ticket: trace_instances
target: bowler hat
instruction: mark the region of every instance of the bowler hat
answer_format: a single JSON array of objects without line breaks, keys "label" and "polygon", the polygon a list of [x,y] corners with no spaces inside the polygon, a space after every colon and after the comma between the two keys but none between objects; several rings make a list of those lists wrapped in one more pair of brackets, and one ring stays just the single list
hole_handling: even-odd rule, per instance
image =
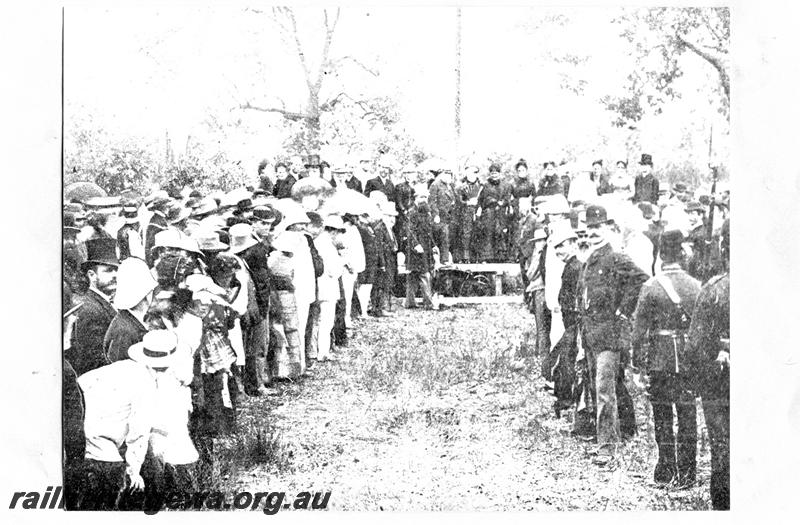
[{"label": "bowler hat", "polygon": [[675,192],[684,192],[688,189],[687,188],[686,184],[679,182],[673,185],[672,191]]},{"label": "bowler hat", "polygon": [[647,165],[652,167],[653,166],[652,157],[650,154],[645,154],[643,153],[640,160],[639,164],[642,165]]},{"label": "bowler hat", "polygon": [[589,205],[586,210],[586,223],[587,227],[590,226],[612,222],[608,218],[606,209],[602,206],[598,205]]},{"label": "bowler hat", "polygon": [[87,260],[81,264],[81,272],[85,271],[91,264],[99,264],[117,267],[119,262],[116,250],[116,240],[112,238],[97,238],[87,240],[85,243],[87,255]]}]

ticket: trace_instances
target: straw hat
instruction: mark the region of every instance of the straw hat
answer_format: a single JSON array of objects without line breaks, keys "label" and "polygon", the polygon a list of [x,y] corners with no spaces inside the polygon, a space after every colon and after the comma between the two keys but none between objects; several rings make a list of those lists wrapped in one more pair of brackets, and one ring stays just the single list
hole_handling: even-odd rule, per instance
[{"label": "straw hat", "polygon": [[169,330],[153,330],[145,334],[142,341],[131,346],[128,350],[128,354],[131,359],[152,368],[162,368],[169,367],[173,362],[178,343],[177,335],[173,332]]},{"label": "straw hat", "polygon": [[345,227],[343,222],[340,216],[336,215],[328,215],[324,220],[324,227],[341,231],[345,231]]},{"label": "straw hat", "polygon": [[565,223],[554,229],[554,231],[550,233],[550,239],[552,246],[556,247],[561,244],[568,240],[573,239],[577,239],[577,235],[570,225]]},{"label": "straw hat", "polygon": [[235,254],[237,254],[259,243],[259,240],[255,237],[252,226],[246,223],[239,223],[232,226],[229,231],[230,241],[230,251]]},{"label": "straw hat", "polygon": [[114,300],[114,307],[119,310],[133,308],[152,291],[156,288],[158,284],[152,275],[145,261],[135,257],[129,257],[120,263],[117,274],[117,288]]},{"label": "straw hat", "polygon": [[153,248],[166,247],[182,249],[186,249],[185,248],[182,242],[182,235],[179,230],[172,228],[168,228],[155,235]]},{"label": "straw hat", "polygon": [[228,250],[229,246],[227,244],[220,242],[219,233],[215,231],[198,231],[195,237],[200,250],[206,252],[219,252]]},{"label": "straw hat", "polygon": [[218,209],[217,204],[215,200],[210,197],[206,197],[199,201],[198,205],[192,209],[190,216],[193,217],[200,217],[212,213]]}]

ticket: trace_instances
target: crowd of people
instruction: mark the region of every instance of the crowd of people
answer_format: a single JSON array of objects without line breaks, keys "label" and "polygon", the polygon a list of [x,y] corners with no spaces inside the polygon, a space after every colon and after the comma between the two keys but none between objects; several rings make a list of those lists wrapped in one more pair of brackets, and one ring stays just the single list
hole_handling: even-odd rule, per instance
[{"label": "crowd of people", "polygon": [[[402,167],[382,157],[375,168],[370,159],[360,159],[356,168],[330,165],[313,154],[301,162],[260,163],[258,185],[205,194],[192,187],[153,190],[148,196],[125,190],[119,195],[67,193],[64,205],[64,383],[65,495],[68,508],[138,508],[158,505],[161,493],[196,489],[195,465],[214,451],[214,439],[236,432],[237,408],[244,396],[276,395],[275,384],[313,377],[315,363],[336,359],[336,348],[346,345],[359,318],[392,316],[400,297],[405,308],[438,309],[431,278],[440,267],[459,263],[512,261],[520,265],[525,301],[533,316],[543,376],[554,385],[556,415],[571,411],[576,435],[597,441],[597,463],[612,460],[621,439],[636,432],[632,403],[623,379],[628,366],[649,381],[659,449],[656,482],[688,484],[694,483],[696,448],[695,397],[701,395],[712,444],[712,500],[722,509],[727,499],[727,391],[722,383],[729,361],[727,346],[710,356],[727,338],[727,226],[728,192],[693,192],[684,183],[666,187],[654,176],[652,158],[644,154],[636,176],[628,176],[626,161],[618,161],[613,175],[603,170],[603,160],[571,173],[548,161],[536,177],[521,158],[506,177],[500,164],[465,166],[462,180],[453,181],[457,169]],[[677,407],[678,437],[672,435],[673,404]]]}]

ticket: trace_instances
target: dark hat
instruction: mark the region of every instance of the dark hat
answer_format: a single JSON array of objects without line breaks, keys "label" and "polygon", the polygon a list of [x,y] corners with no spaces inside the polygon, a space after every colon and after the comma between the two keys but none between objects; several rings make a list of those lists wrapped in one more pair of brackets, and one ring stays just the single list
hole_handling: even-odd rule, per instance
[{"label": "dark hat", "polygon": [[679,230],[670,230],[662,233],[659,242],[659,252],[663,258],[666,257],[674,257],[680,254],[682,244],[684,240],[683,233]]},{"label": "dark hat", "polygon": [[254,218],[261,221],[278,223],[281,220],[282,216],[274,207],[270,206],[256,206],[252,211]]},{"label": "dark hat", "polygon": [[586,210],[586,225],[591,226],[599,224],[603,224],[613,222],[608,219],[606,210],[603,206],[597,205],[589,205]]},{"label": "dark hat", "polygon": [[85,272],[90,265],[95,264],[100,264],[117,267],[119,262],[116,250],[116,240],[111,238],[97,238],[90,239],[85,242],[87,256],[87,260],[81,264],[81,271]]},{"label": "dark hat", "polygon": [[616,163],[616,165],[622,164],[623,165],[626,169],[628,164],[627,161],[622,160],[618,160]]},{"label": "dark hat", "polygon": [[549,166],[547,165],[552,165],[554,169],[556,167],[556,163],[553,161],[547,161],[543,163],[543,168],[545,169]]},{"label": "dark hat", "polygon": [[306,169],[313,167],[318,167],[322,166],[322,164],[320,160],[320,156],[317,154],[311,154],[313,155],[309,155],[304,165]]},{"label": "dark hat", "polygon": [[489,168],[489,173],[500,173],[502,169],[499,163],[492,163]]},{"label": "dark hat", "polygon": [[639,163],[641,165],[647,165],[652,167],[653,166],[652,157],[650,154],[641,154],[641,159]]},{"label": "dark hat", "polygon": [[696,211],[703,212],[705,211],[705,208],[700,202],[696,201],[691,201],[686,204],[685,211],[688,213]]},{"label": "dark hat", "polygon": [[520,158],[518,162],[515,165],[515,170],[518,170],[520,166],[524,166],[527,170],[528,166],[527,163],[524,158]]},{"label": "dark hat", "polygon": [[603,160],[595,160],[592,164],[592,166],[597,165],[603,166]]},{"label": "dark hat", "polygon": [[673,185],[672,191],[675,192],[683,192],[687,191],[687,187],[685,183],[678,182]]}]

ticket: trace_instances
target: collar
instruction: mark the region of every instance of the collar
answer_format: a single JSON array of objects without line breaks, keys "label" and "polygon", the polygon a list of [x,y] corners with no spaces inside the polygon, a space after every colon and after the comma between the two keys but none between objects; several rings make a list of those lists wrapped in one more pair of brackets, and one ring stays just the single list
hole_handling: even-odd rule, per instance
[{"label": "collar", "polygon": [[601,245],[593,247],[593,248],[588,257],[587,262],[591,261],[594,259],[606,254],[611,251],[611,246],[608,240],[605,240]]},{"label": "collar", "polygon": [[112,302],[110,298],[98,289],[95,287],[90,285],[89,290],[96,294],[98,296],[110,305],[112,305]]},{"label": "collar", "polygon": [[680,264],[681,263],[675,262],[673,263],[662,263],[661,270],[662,268],[662,272],[675,271],[683,271],[683,269]]},{"label": "collar", "polygon": [[121,313],[126,313],[131,317],[137,321],[142,327],[146,329],[147,328],[144,323],[144,313],[141,314],[141,317],[135,312],[131,310],[125,309],[127,310],[122,310]]}]

